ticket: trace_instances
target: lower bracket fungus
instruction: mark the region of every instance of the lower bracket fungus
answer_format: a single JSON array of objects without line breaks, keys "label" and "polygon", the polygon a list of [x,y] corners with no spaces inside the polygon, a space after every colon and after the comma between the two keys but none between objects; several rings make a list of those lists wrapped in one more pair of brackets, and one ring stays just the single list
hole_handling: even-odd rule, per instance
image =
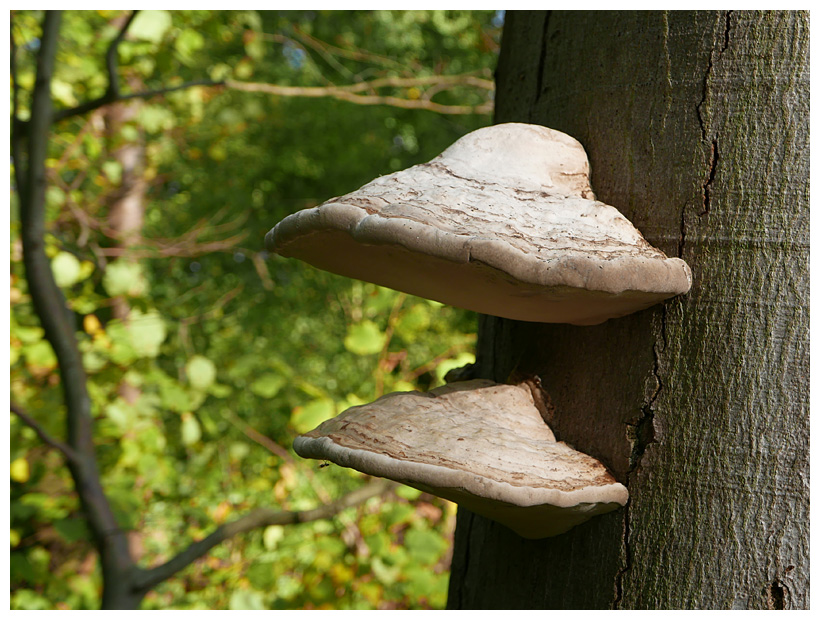
[{"label": "lower bracket fungus", "polygon": [[558,535],[596,515],[614,510],[626,504],[628,493],[597,460],[557,441],[544,420],[527,385],[501,385],[484,379],[449,384],[426,393],[404,392],[389,394],[369,404],[353,407],[295,440],[294,449],[301,457],[325,460],[375,476],[388,478],[452,501],[511,528],[522,537],[534,539]]}]

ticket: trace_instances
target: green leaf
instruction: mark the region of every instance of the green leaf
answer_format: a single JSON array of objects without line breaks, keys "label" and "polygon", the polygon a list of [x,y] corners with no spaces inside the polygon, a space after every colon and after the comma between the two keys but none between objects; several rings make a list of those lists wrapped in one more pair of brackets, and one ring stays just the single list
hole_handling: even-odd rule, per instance
[{"label": "green leaf", "polygon": [[173,128],[176,123],[176,118],[172,112],[164,108],[154,105],[147,105],[142,107],[139,113],[139,121],[147,132],[152,133],[159,133]]},{"label": "green leaf", "polygon": [[25,344],[31,344],[39,341],[44,338],[44,330],[39,327],[26,327],[17,325],[13,320],[12,323],[12,334]]},{"label": "green leaf", "polygon": [[168,380],[160,383],[159,388],[160,402],[162,407],[181,413],[192,408],[192,402],[186,390],[175,381],[168,378]]},{"label": "green leaf", "polygon": [[230,597],[229,606],[229,610],[264,610],[265,608],[261,594],[253,590],[235,590]]},{"label": "green leaf", "polygon": [[132,427],[136,416],[134,408],[121,399],[118,399],[112,403],[108,404],[105,408],[106,415],[117,427],[121,432],[125,432]]},{"label": "green leaf", "polygon": [[284,537],[284,527],[280,525],[273,525],[266,527],[263,533],[263,541],[264,547],[268,550],[272,550],[276,548],[278,544]]},{"label": "green leaf", "polygon": [[213,383],[216,377],[216,367],[211,360],[203,356],[195,355],[186,363],[186,375],[193,388],[200,390],[205,390]]},{"label": "green leaf", "polygon": [[157,311],[152,310],[143,314],[139,310],[133,309],[129,318],[128,327],[131,337],[131,343],[137,354],[146,357],[156,357],[159,353],[160,347],[166,336],[166,328],[163,320]]},{"label": "green leaf", "polygon": [[46,340],[41,340],[24,349],[27,362],[32,366],[38,368],[52,368],[56,367],[57,359],[51,346]]},{"label": "green leaf", "polygon": [[129,36],[134,38],[146,40],[155,43],[159,43],[163,38],[166,32],[171,28],[172,20],[170,12],[162,10],[144,10],[137,14],[128,31]]},{"label": "green leaf", "polygon": [[250,385],[250,390],[255,394],[263,398],[269,399],[275,396],[285,384],[286,380],[283,376],[271,373],[269,373],[262,376]]},{"label": "green leaf", "polygon": [[421,495],[421,491],[412,487],[402,485],[397,487],[396,487],[395,491],[398,496],[408,500],[408,501],[412,501],[416,499]]},{"label": "green leaf", "polygon": [[82,272],[82,267],[80,261],[71,253],[61,251],[57,253],[51,261],[51,268],[57,285],[62,288],[69,287],[81,280]]},{"label": "green leaf", "polygon": [[148,290],[148,283],[143,271],[142,266],[138,263],[130,262],[119,260],[111,263],[107,266],[102,280],[103,286],[108,294],[112,296],[126,295],[132,297],[136,297],[144,295]]},{"label": "green leaf", "polygon": [[305,433],[313,429],[323,422],[331,418],[335,415],[335,407],[332,400],[320,398],[312,401],[304,406],[297,407],[292,411],[290,422],[294,429],[301,433]]},{"label": "green leaf", "polygon": [[113,185],[119,185],[121,182],[123,169],[122,164],[116,161],[110,160],[103,163],[101,167],[106,176]]},{"label": "green leaf", "polygon": [[431,530],[409,529],[405,536],[405,546],[412,559],[423,564],[432,564],[438,561],[438,560],[447,547],[447,543],[441,535]]},{"label": "green leaf", "polygon": [[233,390],[232,390],[231,386],[217,383],[214,383],[208,387],[208,393],[217,398],[225,398],[231,394]]},{"label": "green leaf", "polygon": [[66,542],[71,543],[81,540],[89,540],[90,534],[86,523],[83,519],[77,518],[66,518],[54,522],[53,525],[57,532]]},{"label": "green leaf", "polygon": [[418,303],[410,308],[408,311],[403,314],[396,327],[396,332],[407,340],[413,340],[421,332],[426,331],[431,322],[431,311],[429,305]]},{"label": "green leaf", "polygon": [[401,573],[401,566],[389,566],[379,557],[375,557],[371,563],[371,567],[374,575],[380,582],[386,585],[391,585],[396,582]]},{"label": "green leaf", "polygon": [[195,53],[202,49],[205,43],[205,39],[198,31],[191,29],[186,29],[181,32],[176,39],[174,45],[182,60],[187,64],[193,59]]},{"label": "green leaf", "polygon": [[276,565],[270,562],[256,562],[251,565],[244,574],[253,587],[263,591],[269,591],[275,585],[277,576]]},{"label": "green leaf", "polygon": [[357,324],[351,325],[348,329],[348,333],[344,340],[344,345],[347,350],[358,355],[366,355],[378,353],[383,349],[386,335],[380,330],[376,324],[369,320],[365,320]]},{"label": "green leaf", "polygon": [[444,375],[452,369],[460,368],[468,364],[475,363],[475,356],[473,353],[463,352],[455,358],[444,361],[436,367],[435,374],[440,382],[444,382]]},{"label": "green leaf", "polygon": [[11,462],[10,467],[10,477],[13,482],[23,483],[29,480],[30,474],[29,462],[24,458],[20,457]]},{"label": "green leaf", "polygon": [[77,105],[78,101],[75,95],[71,84],[54,78],[51,83],[51,90],[53,98],[62,104],[66,107],[72,107]]},{"label": "green leaf", "polygon": [[201,428],[199,422],[193,414],[189,412],[182,413],[181,434],[181,438],[184,445],[191,446],[197,443],[201,438]]}]

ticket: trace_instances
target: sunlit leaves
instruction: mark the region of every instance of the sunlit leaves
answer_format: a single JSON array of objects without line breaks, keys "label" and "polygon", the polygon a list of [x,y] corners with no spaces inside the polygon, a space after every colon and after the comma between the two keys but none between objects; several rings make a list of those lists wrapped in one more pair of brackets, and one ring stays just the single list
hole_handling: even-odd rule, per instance
[{"label": "sunlit leaves", "polygon": [[160,10],[145,10],[139,12],[130,27],[128,32],[130,37],[147,40],[158,44],[172,25],[172,16],[168,11]]},{"label": "sunlit leaves", "polygon": [[359,355],[367,355],[377,353],[382,350],[385,340],[385,335],[373,321],[365,320],[350,326],[344,341],[345,348],[352,353]]},{"label": "sunlit leaves", "polygon": [[204,390],[211,386],[215,380],[216,376],[216,366],[212,361],[203,356],[196,355],[189,359],[186,365],[186,374],[191,386],[199,390]]},{"label": "sunlit leaves", "polygon": [[18,458],[10,463],[10,477],[12,481],[22,483],[27,482],[30,476],[30,471],[28,461],[24,458]]},{"label": "sunlit leaves", "polygon": [[334,402],[328,399],[320,398],[294,408],[290,420],[291,424],[298,433],[305,433],[311,430],[323,422],[333,417],[336,413]]},{"label": "sunlit leaves", "polygon": [[165,323],[158,312],[153,310],[144,313],[134,308],[131,313],[127,328],[131,335],[132,345],[138,355],[146,357],[154,357],[159,354],[160,346],[165,339],[167,333]]},{"label": "sunlit leaves", "polygon": [[122,260],[113,262],[107,266],[102,281],[103,286],[108,294],[112,296],[125,295],[132,297],[137,297],[145,294],[148,290],[148,283],[143,271],[142,267],[139,263],[123,261]]},{"label": "sunlit leaves", "polygon": [[280,374],[266,373],[261,376],[250,384],[250,390],[259,397],[266,399],[270,399],[277,395],[286,382],[286,378]]},{"label": "sunlit leaves", "polygon": [[197,443],[201,438],[202,434],[201,427],[197,419],[191,412],[185,412],[182,414],[181,433],[181,437],[182,443],[186,446],[191,446]]},{"label": "sunlit leaves", "polygon": [[59,252],[51,261],[51,268],[57,285],[61,287],[68,287],[74,284],[81,279],[82,270],[80,261],[73,255],[67,252]]}]

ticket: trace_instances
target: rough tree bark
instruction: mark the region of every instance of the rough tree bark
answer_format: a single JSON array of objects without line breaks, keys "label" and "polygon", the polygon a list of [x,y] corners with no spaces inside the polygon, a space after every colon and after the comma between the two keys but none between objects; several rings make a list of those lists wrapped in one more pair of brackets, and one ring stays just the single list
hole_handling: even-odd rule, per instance
[{"label": "rough tree bark", "polygon": [[600,200],[618,207],[655,246],[690,263],[695,277],[691,293],[645,311],[593,327],[535,324],[481,317],[478,364],[482,376],[504,381],[512,371],[539,374],[555,405],[557,437],[602,460],[631,491],[628,507],[595,519],[560,536],[539,541],[525,541],[504,527],[459,509],[449,600],[450,608],[809,608],[809,17],[807,12],[674,12],[604,13],[508,12],[498,70],[496,122],[533,122],[566,132],[584,143],[591,161],[593,186]]}]

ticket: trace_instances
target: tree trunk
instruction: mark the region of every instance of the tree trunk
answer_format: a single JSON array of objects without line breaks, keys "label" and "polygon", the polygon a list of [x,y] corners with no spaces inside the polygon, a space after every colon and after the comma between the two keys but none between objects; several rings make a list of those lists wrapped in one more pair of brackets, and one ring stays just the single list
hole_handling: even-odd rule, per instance
[{"label": "tree trunk", "polygon": [[537,541],[523,540],[501,525],[459,509],[448,606],[452,608],[809,608],[809,23],[808,12],[627,12],[508,12],[498,70],[496,122],[532,122],[563,131],[579,139],[590,156],[593,187],[599,199],[620,209],[653,245],[688,262],[695,276],[690,294],[639,313],[591,327],[526,323],[481,316],[478,363],[481,376],[503,381],[514,371],[539,374],[556,408],[554,430],[558,438],[601,460],[630,491],[626,508],[597,518],[560,536]]}]

